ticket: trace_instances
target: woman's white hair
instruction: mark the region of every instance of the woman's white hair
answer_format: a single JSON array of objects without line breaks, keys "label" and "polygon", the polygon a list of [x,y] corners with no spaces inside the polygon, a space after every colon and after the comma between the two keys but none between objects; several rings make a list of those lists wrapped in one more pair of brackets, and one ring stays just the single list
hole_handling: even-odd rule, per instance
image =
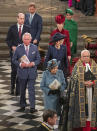
[{"label": "woman's white hair", "polygon": [[84,53],[87,52],[89,53],[90,56],[90,54],[89,50],[85,49],[81,51],[81,55],[82,57]]}]

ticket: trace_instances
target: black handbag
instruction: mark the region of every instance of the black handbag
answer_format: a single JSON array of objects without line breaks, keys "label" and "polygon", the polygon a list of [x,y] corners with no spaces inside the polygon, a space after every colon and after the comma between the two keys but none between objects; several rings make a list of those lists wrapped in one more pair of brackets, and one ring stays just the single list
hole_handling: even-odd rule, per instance
[{"label": "black handbag", "polygon": [[66,91],[61,91],[60,94],[59,100],[60,104],[63,104],[61,105],[68,103],[68,92]]}]

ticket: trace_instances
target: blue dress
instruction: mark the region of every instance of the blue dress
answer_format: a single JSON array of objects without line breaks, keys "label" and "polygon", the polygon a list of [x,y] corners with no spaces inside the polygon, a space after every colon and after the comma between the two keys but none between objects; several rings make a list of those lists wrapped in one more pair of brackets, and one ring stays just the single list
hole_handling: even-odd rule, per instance
[{"label": "blue dress", "polygon": [[46,68],[47,66],[47,62],[52,59],[58,59],[56,60],[61,62],[60,63],[58,69],[62,70],[65,76],[66,76],[67,72],[68,64],[67,51],[66,45],[62,45],[61,44],[60,49],[57,49],[55,46],[51,45],[50,45],[48,49],[48,51],[45,59],[45,63],[44,64]]},{"label": "blue dress", "polygon": [[60,70],[57,71],[56,74],[51,74],[51,72],[47,70],[43,72],[43,76],[40,84],[40,88],[43,90],[44,98],[44,105],[45,109],[50,109],[54,110],[59,114],[60,114],[60,110],[59,95],[58,94],[54,94],[53,96],[53,94],[49,94],[50,89],[49,86],[56,78],[61,84],[60,91],[62,91],[66,88],[66,84],[63,72]]}]

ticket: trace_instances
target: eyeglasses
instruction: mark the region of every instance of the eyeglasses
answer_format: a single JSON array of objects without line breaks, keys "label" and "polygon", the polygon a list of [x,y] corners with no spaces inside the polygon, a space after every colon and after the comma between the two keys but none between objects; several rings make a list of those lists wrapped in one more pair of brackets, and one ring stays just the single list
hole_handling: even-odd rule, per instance
[{"label": "eyeglasses", "polygon": [[84,57],[91,57],[89,56],[81,56]]}]

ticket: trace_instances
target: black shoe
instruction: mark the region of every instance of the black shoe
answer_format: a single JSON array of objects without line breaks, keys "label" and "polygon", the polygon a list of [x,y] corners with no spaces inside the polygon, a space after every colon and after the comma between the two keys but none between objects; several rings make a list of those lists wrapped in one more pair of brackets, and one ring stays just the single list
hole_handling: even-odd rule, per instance
[{"label": "black shoe", "polygon": [[30,109],[30,113],[38,112],[37,111],[37,109],[31,108]]},{"label": "black shoe", "polygon": [[25,107],[22,107],[18,110],[21,112],[25,111]]},{"label": "black shoe", "polygon": [[93,13],[91,12],[86,12],[85,15],[88,16],[93,16]]}]

